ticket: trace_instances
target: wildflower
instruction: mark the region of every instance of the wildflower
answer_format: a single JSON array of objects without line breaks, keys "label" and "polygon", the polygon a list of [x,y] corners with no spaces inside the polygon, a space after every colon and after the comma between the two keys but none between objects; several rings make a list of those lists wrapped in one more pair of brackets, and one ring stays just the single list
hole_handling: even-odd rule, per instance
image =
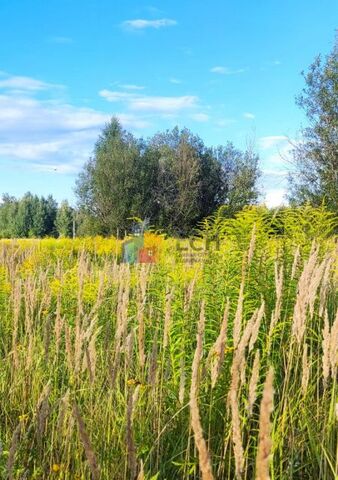
[{"label": "wildflower", "polygon": [[29,417],[28,414],[24,414],[22,415],[21,415],[18,417],[20,422],[26,422],[24,421],[28,420]]}]

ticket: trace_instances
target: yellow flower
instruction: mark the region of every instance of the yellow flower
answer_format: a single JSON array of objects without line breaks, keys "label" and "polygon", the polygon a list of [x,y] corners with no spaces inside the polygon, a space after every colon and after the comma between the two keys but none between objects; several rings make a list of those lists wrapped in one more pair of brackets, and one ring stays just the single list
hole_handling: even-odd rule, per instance
[{"label": "yellow flower", "polygon": [[22,422],[26,422],[24,421],[28,420],[29,417],[28,414],[24,414],[19,416],[19,421]]},{"label": "yellow flower", "polygon": [[53,464],[52,467],[52,471],[55,473],[59,472],[61,467],[59,467],[61,466],[57,464]]}]

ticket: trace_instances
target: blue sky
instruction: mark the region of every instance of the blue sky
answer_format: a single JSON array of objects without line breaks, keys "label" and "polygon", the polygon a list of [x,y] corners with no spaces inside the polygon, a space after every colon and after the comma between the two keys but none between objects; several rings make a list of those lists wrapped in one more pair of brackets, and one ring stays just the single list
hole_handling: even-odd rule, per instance
[{"label": "blue sky", "polygon": [[304,115],[295,105],[294,98],[304,85],[300,72],[308,67],[318,53],[327,54],[332,48],[338,16],[338,2],[334,0],[258,0],[172,1],[50,0],[0,0],[0,191],[19,196],[29,190],[42,195],[52,193],[57,200],[68,199],[74,203],[73,187],[77,173],[90,154],[100,129],[113,114],[118,116],[124,126],[138,136],[146,137],[157,131],[176,126],[186,126],[201,136],[207,145],[223,144],[229,140],[241,148],[253,143],[261,157],[263,199],[270,205],[281,203],[286,186],[286,172],[290,167],[288,159],[289,140],[298,141],[300,127],[305,121]]}]

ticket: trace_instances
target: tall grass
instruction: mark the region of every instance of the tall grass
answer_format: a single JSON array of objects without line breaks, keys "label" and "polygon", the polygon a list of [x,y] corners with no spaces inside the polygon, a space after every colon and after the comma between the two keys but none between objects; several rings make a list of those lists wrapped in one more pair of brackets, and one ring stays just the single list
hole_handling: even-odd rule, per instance
[{"label": "tall grass", "polygon": [[260,208],[244,210],[235,220],[210,219],[202,231],[220,235],[220,250],[211,249],[196,262],[184,263],[173,239],[162,240],[158,264],[129,266],[120,263],[121,244],[115,240],[91,239],[71,241],[56,240],[0,242],[0,478],[21,479],[213,479],[338,479],[338,386],[337,242],[332,233],[334,219],[323,210],[306,208],[301,211],[286,212],[283,219],[284,231],[278,237],[272,230],[272,219]]}]

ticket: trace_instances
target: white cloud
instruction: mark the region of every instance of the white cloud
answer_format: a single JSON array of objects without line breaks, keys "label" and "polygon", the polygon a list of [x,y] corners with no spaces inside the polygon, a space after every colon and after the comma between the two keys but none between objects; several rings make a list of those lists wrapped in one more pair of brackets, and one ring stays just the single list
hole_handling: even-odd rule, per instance
[{"label": "white cloud", "polygon": [[289,141],[288,137],[287,137],[283,135],[275,135],[273,136],[268,136],[262,137],[259,139],[259,143],[260,147],[264,150],[267,150],[273,148],[279,147],[283,145],[285,145],[285,143]]},{"label": "white cloud", "polygon": [[166,113],[173,113],[194,107],[197,103],[197,97],[188,95],[186,96],[169,97],[161,96],[145,96],[136,98],[131,101],[129,105],[131,109],[141,111],[161,112]]},{"label": "white cloud", "polygon": [[0,89],[12,90],[33,91],[37,91],[46,90],[57,87],[60,88],[60,85],[56,85],[47,83],[30,77],[22,76],[11,76],[2,72],[2,76],[6,77],[0,80]]},{"label": "white cloud", "polygon": [[244,114],[243,112],[243,117],[247,119],[251,120],[255,119],[255,115],[254,114],[249,112],[245,112]]},{"label": "white cloud", "polygon": [[173,114],[184,110],[188,110],[197,106],[198,102],[198,97],[189,95],[181,96],[152,96],[116,91],[112,91],[106,89],[99,91],[99,95],[110,102],[117,102],[124,103],[128,109],[136,111],[142,111],[152,113]]},{"label": "white cloud", "polygon": [[122,24],[124,28],[131,30],[143,30],[149,28],[157,29],[165,27],[174,26],[178,24],[175,20],[166,18],[161,19],[152,20],[140,19],[128,20],[126,21]]},{"label": "white cloud", "polygon": [[[8,90],[8,86],[18,87],[17,81],[0,85],[0,160],[3,165],[14,165],[41,171],[53,171],[56,167],[59,173],[69,173],[78,171],[82,164],[89,158],[100,131],[110,119],[112,115],[86,107],[79,107],[65,102],[61,99],[57,100],[43,99],[36,97],[40,92],[40,85],[47,85],[37,80],[29,78],[29,82],[24,82],[26,90],[22,92],[23,82],[20,83],[21,91],[19,95],[16,90]],[[149,122],[132,113],[116,113],[124,127],[133,130],[142,129],[149,126]],[[27,79],[29,77],[14,77]]]},{"label": "white cloud", "polygon": [[190,118],[198,122],[205,122],[209,121],[210,118],[209,115],[208,115],[204,113],[197,113],[190,115]]},{"label": "white cloud", "polygon": [[285,198],[286,193],[287,193],[286,189],[282,188],[275,188],[277,189],[273,189],[267,190],[265,197],[265,202],[267,206],[271,208],[281,206],[286,204],[287,202]]},{"label": "white cloud", "polygon": [[144,86],[140,86],[132,84],[121,84],[120,87],[127,90],[134,90],[138,91],[140,90],[144,90],[145,87]]},{"label": "white cloud", "polygon": [[216,66],[212,68],[211,67],[210,72],[223,75],[230,75],[243,73],[247,70],[243,68],[237,69],[231,69],[227,67],[223,66]]},{"label": "white cloud", "polygon": [[227,127],[232,124],[235,123],[235,120],[230,118],[224,118],[216,121],[216,126],[217,126],[221,128]]},{"label": "white cloud", "polygon": [[182,82],[182,81],[174,77],[171,77],[169,80],[170,83],[175,84],[181,84]]},{"label": "white cloud", "polygon": [[104,89],[100,91],[99,90],[99,95],[104,98],[108,101],[111,102],[119,102],[133,98],[135,98],[137,94],[117,91],[113,91],[105,89]]}]

